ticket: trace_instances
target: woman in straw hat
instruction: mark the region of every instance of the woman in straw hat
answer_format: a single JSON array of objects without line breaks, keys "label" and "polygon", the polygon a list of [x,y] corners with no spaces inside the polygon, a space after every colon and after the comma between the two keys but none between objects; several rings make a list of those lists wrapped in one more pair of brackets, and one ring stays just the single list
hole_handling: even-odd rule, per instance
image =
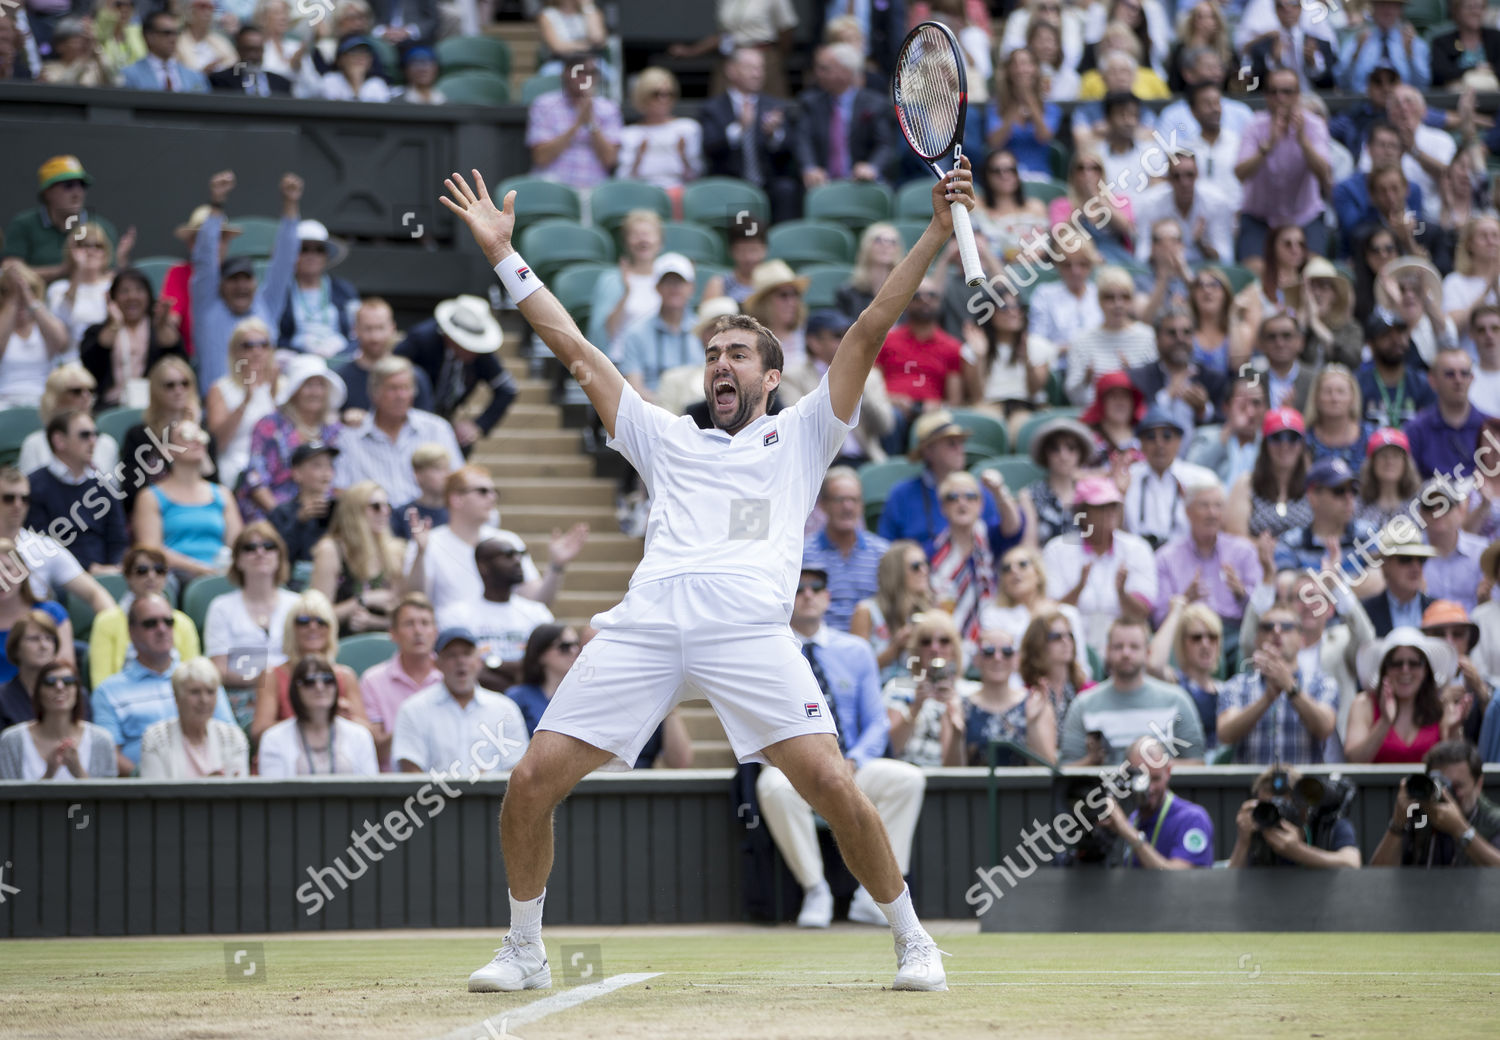
[{"label": "woman in straw hat", "polygon": [[1373,427],[1362,420],[1363,410],[1361,395],[1353,373],[1342,364],[1334,363],[1326,366],[1316,375],[1309,392],[1305,418],[1306,428],[1305,438],[1313,463],[1324,457],[1338,457],[1347,462],[1352,470],[1357,470],[1366,456],[1366,444]]},{"label": "woman in straw hat", "polygon": [[1081,471],[1090,462],[1096,451],[1092,431],[1080,421],[1061,415],[1044,423],[1035,432],[1029,444],[1030,456],[1034,463],[1046,471],[1046,475],[1021,490],[1018,498],[1026,520],[1026,544],[1034,546],[1044,545],[1053,538],[1076,529],[1074,502],[1076,483]]},{"label": "woman in straw hat", "polygon": [[752,281],[754,288],[742,305],[743,312],[754,317],[773,332],[781,343],[786,367],[800,363],[806,358],[805,327],[809,311],[805,297],[811,278],[797,276],[785,260],[773,259],[756,266]]},{"label": "woman in straw hat", "polygon": [[1300,317],[1306,336],[1306,347],[1301,359],[1313,365],[1329,362],[1342,364],[1352,371],[1361,364],[1364,339],[1363,330],[1353,318],[1353,286],[1325,257],[1317,256],[1310,259],[1303,272],[1304,282],[1303,308]]},{"label": "woman in straw hat", "polygon": [[1462,739],[1463,704],[1456,700],[1444,701],[1443,690],[1456,673],[1457,656],[1450,644],[1403,625],[1391,631],[1385,638],[1360,648],[1357,658],[1359,676],[1366,689],[1357,696],[1352,705],[1344,743],[1347,760],[1358,763],[1420,763],[1427,751],[1442,740]]},{"label": "woman in straw hat", "polygon": [[1425,259],[1415,256],[1402,256],[1393,260],[1383,268],[1375,283],[1376,303],[1393,311],[1405,319],[1409,327],[1411,341],[1426,364],[1431,365],[1438,350],[1457,345],[1457,330],[1453,321],[1442,310],[1442,284],[1438,269]]}]

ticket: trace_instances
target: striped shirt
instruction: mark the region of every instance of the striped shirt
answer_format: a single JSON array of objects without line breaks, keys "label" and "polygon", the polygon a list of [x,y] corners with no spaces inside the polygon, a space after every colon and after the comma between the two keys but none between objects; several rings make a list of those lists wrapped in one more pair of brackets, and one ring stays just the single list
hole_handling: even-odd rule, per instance
[{"label": "striped shirt", "polygon": [[[1282,694],[1264,713],[1249,733],[1236,746],[1233,761],[1237,764],[1269,764],[1276,762],[1298,765],[1323,762],[1323,742],[1312,737],[1293,704]],[[1242,710],[1261,698],[1265,682],[1259,673],[1237,673],[1221,686],[1217,709],[1220,714],[1230,710]],[[1312,675],[1299,674],[1300,695],[1338,711],[1339,689],[1332,679],[1323,674]]]},{"label": "striped shirt", "polygon": [[409,412],[394,441],[374,424],[374,412],[370,413],[358,427],[346,428],[340,442],[341,453],[336,462],[337,486],[344,488],[363,480],[372,480],[385,489],[392,503],[410,502],[422,496],[411,463],[412,453],[423,443],[435,443],[447,448],[452,470],[464,465],[463,455],[451,425],[439,416],[413,408]]},{"label": "striped shirt", "polygon": [[875,596],[877,589],[877,571],[880,560],[889,547],[889,541],[867,531],[858,531],[853,549],[846,555],[830,541],[825,530],[808,541],[804,548],[803,567],[823,570],[827,574],[830,603],[824,619],[828,627],[847,632],[853,613],[861,600]]}]

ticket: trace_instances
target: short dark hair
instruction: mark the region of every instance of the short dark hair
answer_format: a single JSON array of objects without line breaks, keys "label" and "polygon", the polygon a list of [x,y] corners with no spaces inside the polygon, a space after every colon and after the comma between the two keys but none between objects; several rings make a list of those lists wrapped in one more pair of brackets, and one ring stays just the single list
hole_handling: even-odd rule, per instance
[{"label": "short dark hair", "polygon": [[57,413],[47,423],[45,429],[45,435],[49,449],[52,450],[53,438],[59,435],[67,435],[72,421],[79,416],[88,416],[88,412],[82,409],[72,409]]},{"label": "short dark hair", "polygon": [[1195,106],[1200,96],[1207,91],[1211,90],[1218,91],[1222,94],[1222,88],[1220,84],[1210,81],[1191,85],[1187,88],[1186,95],[1187,100],[1190,107]]},{"label": "short dark hair", "polygon": [[718,317],[711,329],[710,339],[725,331],[734,330],[744,330],[752,332],[756,337],[756,345],[764,371],[782,371],[784,367],[784,354],[779,340],[773,332],[754,317],[744,314],[734,314]]},{"label": "short dark hair", "polygon": [[1493,315],[1500,316],[1500,305],[1482,303],[1474,307],[1470,312],[1470,326],[1472,327],[1479,317],[1486,315]]},{"label": "short dark hair", "polygon": [[390,624],[393,629],[398,625],[403,611],[413,609],[422,610],[435,615],[435,610],[429,598],[423,592],[415,591],[406,594],[401,598],[393,609],[390,616]]},{"label": "short dark hair", "polygon": [[264,31],[258,25],[248,22],[241,25],[236,32],[234,39],[237,46],[245,35],[252,33],[264,35]]},{"label": "short dark hair", "polygon": [[1391,124],[1384,120],[1380,120],[1373,123],[1368,130],[1366,134],[1366,142],[1371,141],[1377,133],[1385,133],[1394,136],[1399,141],[1401,136],[1399,131]]},{"label": "short dark hair", "polygon": [[300,658],[292,670],[288,692],[290,704],[297,719],[304,722],[309,720],[308,710],[300,695],[299,686],[302,680],[315,671],[327,672],[334,675],[335,696],[329,711],[329,723],[332,724],[337,713],[339,700],[339,685],[337,672],[334,663],[326,657],[316,654],[310,654]]},{"label": "short dark hair", "polygon": [[14,623],[4,642],[5,652],[8,660],[14,665],[19,661],[20,645],[30,629],[34,627],[49,635],[54,645],[54,650],[60,649],[60,633],[55,620],[42,610],[30,610]]},{"label": "short dark hair", "polygon": [[1483,759],[1476,747],[1463,740],[1451,740],[1438,743],[1427,752],[1423,760],[1424,767],[1430,770],[1461,764],[1467,765],[1471,778],[1476,781],[1481,780],[1483,773]]},{"label": "short dark hair", "polygon": [[1103,109],[1106,119],[1116,111],[1128,105],[1133,105],[1139,110],[1141,100],[1129,91],[1114,91],[1107,93],[1103,101]]},{"label": "short dark hair", "polygon": [[162,9],[154,11],[147,15],[143,22],[143,30],[149,32],[156,28],[158,23],[164,19],[169,20],[175,27],[178,23],[178,19],[169,9]]}]

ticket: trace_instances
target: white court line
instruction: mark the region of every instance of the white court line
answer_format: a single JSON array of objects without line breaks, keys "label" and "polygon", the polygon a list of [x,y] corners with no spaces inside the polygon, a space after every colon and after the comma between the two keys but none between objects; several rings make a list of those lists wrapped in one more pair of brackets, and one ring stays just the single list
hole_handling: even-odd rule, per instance
[{"label": "white court line", "polygon": [[530,1024],[557,1012],[568,1010],[596,997],[602,996],[621,988],[657,977],[659,973],[628,973],[616,975],[600,981],[572,988],[519,1007],[501,1012],[473,1025],[458,1028],[444,1035],[440,1040],[496,1040],[511,1037],[510,1027]]},{"label": "white court line", "polygon": [[[1056,969],[1039,967],[1028,969],[948,969],[947,975],[1024,975],[1149,976],[1208,976],[1231,977],[1248,975],[1247,969],[1201,970],[1141,969],[1137,970],[1093,969]],[[1285,969],[1281,974],[1303,976],[1433,978],[1481,977],[1500,977],[1500,972],[1469,972],[1347,971]],[[666,974],[702,977],[752,976],[768,978],[796,977],[810,975],[846,975],[859,972],[850,970],[810,970],[791,973],[744,971],[673,971]]]}]

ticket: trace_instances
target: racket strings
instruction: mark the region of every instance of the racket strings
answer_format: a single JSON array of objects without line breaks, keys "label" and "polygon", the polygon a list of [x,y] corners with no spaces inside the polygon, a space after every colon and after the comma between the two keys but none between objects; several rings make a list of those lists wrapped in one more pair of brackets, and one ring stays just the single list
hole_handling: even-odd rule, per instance
[{"label": "racket strings", "polygon": [[922,29],[915,33],[902,53],[897,72],[897,106],[899,119],[909,141],[920,154],[929,160],[942,155],[950,148],[956,136],[962,103],[957,59],[946,36],[935,27]]}]

